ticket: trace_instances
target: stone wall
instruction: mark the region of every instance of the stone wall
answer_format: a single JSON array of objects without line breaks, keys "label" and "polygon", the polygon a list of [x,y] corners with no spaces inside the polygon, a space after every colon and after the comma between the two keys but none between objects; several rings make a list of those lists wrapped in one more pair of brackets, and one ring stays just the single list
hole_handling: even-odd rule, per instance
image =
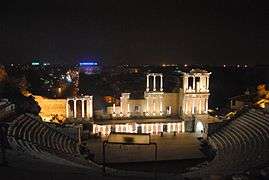
[{"label": "stone wall", "polygon": [[66,99],[50,99],[40,96],[34,96],[36,101],[37,101],[40,107],[41,107],[41,111],[39,115],[41,116],[44,121],[49,121],[53,116],[57,116],[60,120],[64,120],[66,117]]}]

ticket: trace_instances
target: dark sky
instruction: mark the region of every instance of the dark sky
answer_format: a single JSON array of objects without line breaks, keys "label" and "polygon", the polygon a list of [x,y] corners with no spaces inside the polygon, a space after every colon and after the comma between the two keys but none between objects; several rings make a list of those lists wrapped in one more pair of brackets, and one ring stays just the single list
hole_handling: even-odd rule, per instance
[{"label": "dark sky", "polygon": [[156,1],[138,0],[134,1],[128,0],[119,1],[111,0],[86,0],[82,1],[76,0],[71,1],[67,0],[41,1],[11,1],[6,4],[1,4],[0,19],[0,61],[4,63],[9,62],[29,62],[34,57],[48,58],[53,62],[76,62],[81,58],[93,57],[100,58],[103,63],[112,64],[121,62],[141,64],[152,63],[156,64],[163,63],[199,63],[214,64],[233,63],[268,64],[269,51],[269,9],[265,2],[257,0],[217,0],[213,1],[203,0],[170,0]]}]

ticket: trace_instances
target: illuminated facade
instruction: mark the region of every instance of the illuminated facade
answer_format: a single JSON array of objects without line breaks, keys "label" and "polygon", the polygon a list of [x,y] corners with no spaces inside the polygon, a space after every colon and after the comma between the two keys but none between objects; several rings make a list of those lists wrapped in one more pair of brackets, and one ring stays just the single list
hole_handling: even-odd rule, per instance
[{"label": "illuminated facade", "polygon": [[191,73],[183,73],[183,87],[180,91],[180,102],[179,100],[180,106],[180,111],[187,115],[200,114],[207,114],[208,110],[209,87],[209,78],[211,73],[206,72],[208,71],[198,69],[194,69],[189,72]]},{"label": "illuminated facade", "polygon": [[[43,121],[50,121],[55,118],[59,119],[59,120],[64,121],[66,117],[65,107],[66,99],[51,99],[40,96],[36,96],[35,94],[35,102],[36,100],[41,108],[41,110],[39,114],[41,117]],[[56,123],[57,121],[57,120],[55,121]]]},{"label": "illuminated facade", "polygon": [[164,92],[163,87],[163,74],[159,73],[151,73],[146,75],[146,79],[147,81],[143,99],[130,99],[130,93],[122,93],[120,100],[120,106],[113,105],[112,107],[108,107],[107,110],[108,114],[115,118],[120,117],[125,118],[142,116],[147,117],[154,117],[177,116],[181,116],[188,115],[186,116],[207,114],[208,110],[209,86],[209,78],[211,73],[204,70],[197,69],[193,69],[188,73],[183,73],[182,76],[183,81],[182,86],[179,90],[179,93],[168,93]]},{"label": "illuminated facade", "polygon": [[[82,96],[84,97],[79,97],[67,98],[66,103],[66,117],[69,118],[92,118],[93,114],[93,96]],[[78,103],[79,102],[81,103]]]},{"label": "illuminated facade", "polygon": [[100,135],[106,136],[110,134],[112,132],[117,132],[136,133],[149,133],[155,135],[159,134],[159,133],[163,132],[174,133],[172,132],[180,133],[185,132],[185,125],[184,121],[180,122],[160,123],[135,123],[115,124],[102,124],[104,125],[97,124],[93,124],[93,133],[95,134],[100,132],[102,134]]},{"label": "illuminated facade", "polygon": [[41,116],[44,121],[51,121],[60,122],[58,121],[64,122],[67,118],[76,120],[77,119],[82,119],[87,120],[92,118],[93,116],[93,97],[91,96],[74,97],[65,99],[51,99],[45,98],[41,96],[34,96],[36,100],[41,108],[41,111],[39,115]]}]

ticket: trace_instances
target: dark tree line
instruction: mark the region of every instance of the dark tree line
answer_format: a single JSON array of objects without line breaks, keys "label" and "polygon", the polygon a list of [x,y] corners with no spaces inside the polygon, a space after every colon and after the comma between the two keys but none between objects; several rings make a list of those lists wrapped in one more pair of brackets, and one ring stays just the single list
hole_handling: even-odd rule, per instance
[{"label": "dark tree line", "polygon": [[[31,113],[37,115],[38,115],[41,109],[40,107],[32,95],[26,96],[24,95],[25,87],[26,86],[22,87],[22,84],[25,84],[25,82],[22,83],[17,81],[14,81],[14,78],[10,78],[5,71],[4,67],[2,65],[0,68],[1,75],[0,82],[0,99],[5,98],[9,100],[11,102],[15,104],[16,112],[21,113]],[[21,78],[23,82],[26,79],[22,78]]]}]

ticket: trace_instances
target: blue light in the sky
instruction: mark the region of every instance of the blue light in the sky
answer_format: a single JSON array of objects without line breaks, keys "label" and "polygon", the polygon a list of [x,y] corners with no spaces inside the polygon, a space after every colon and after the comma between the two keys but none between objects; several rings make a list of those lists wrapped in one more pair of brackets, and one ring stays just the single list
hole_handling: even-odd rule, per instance
[{"label": "blue light in the sky", "polygon": [[81,67],[82,66],[96,66],[99,64],[96,62],[91,61],[87,62],[81,62],[79,63]]}]

